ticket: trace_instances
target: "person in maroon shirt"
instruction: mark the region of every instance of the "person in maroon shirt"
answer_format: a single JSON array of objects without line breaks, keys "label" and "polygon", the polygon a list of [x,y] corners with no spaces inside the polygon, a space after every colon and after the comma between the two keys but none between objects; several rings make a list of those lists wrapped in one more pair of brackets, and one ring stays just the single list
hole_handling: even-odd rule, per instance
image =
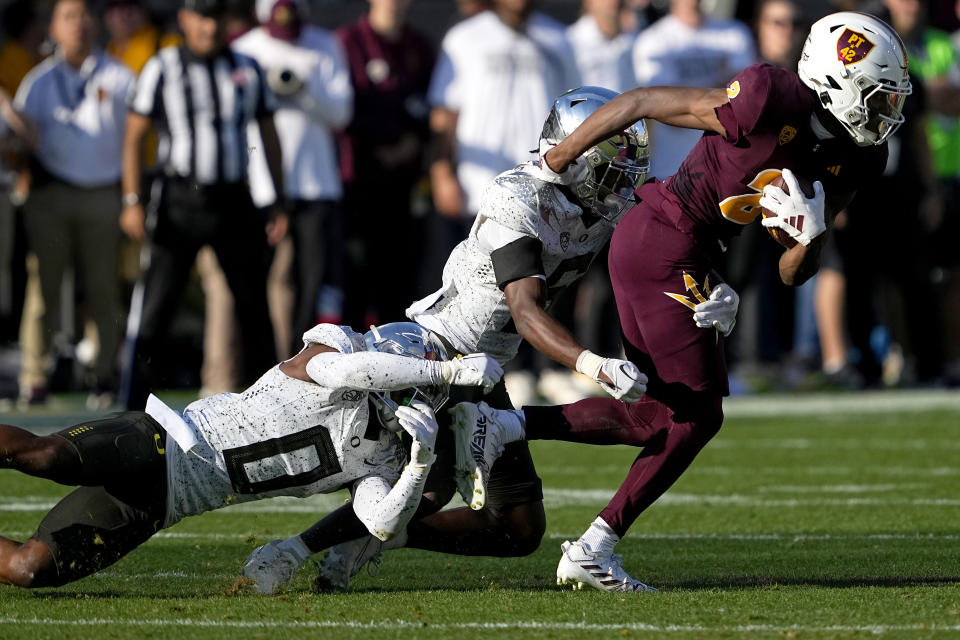
[{"label": "person in maroon shirt", "polygon": [[[365,326],[371,324],[370,311],[380,318],[403,318],[406,304],[416,298],[415,285],[422,246],[417,240],[418,222],[411,216],[411,193],[423,175],[423,156],[427,142],[429,109],[426,94],[436,55],[423,36],[404,23],[411,0],[370,0],[370,12],[354,23],[337,30],[336,34],[346,53],[355,93],[354,118],[341,137],[340,149],[350,255],[345,305],[345,321],[352,326]],[[390,287],[370,286],[383,278],[384,273],[390,273]]]},{"label": "person in maroon shirt", "polygon": [[[648,376],[647,396],[632,405],[612,399],[591,399],[558,407],[526,407],[520,412],[495,411],[484,405],[457,405],[454,421],[464,454],[458,462],[463,473],[472,473],[482,464],[491,465],[500,446],[518,437],[604,444],[627,444],[644,447],[613,499],[579,540],[564,543],[557,580],[612,591],[640,591],[650,588],[627,575],[613,549],[637,517],[673,484],[723,424],[722,398],[729,393],[721,334],[699,330],[689,310],[720,277],[711,270],[730,239],[760,215],[762,206],[774,213],[761,223],[797,241],[779,259],[780,278],[786,285],[799,286],[818,270],[820,252],[835,214],[849,203],[856,190],[879,179],[887,158],[886,138],[901,124],[903,100],[911,91],[904,46],[893,29],[870,15],[846,12],[829,15],[812,26],[797,73],[762,63],[751,66],[736,76],[725,90],[660,87],[631,90],[604,105],[543,158],[547,168],[570,180],[582,170],[580,156],[587,148],[643,117],[705,133],[673,177],[644,184],[635,192],[640,203],[627,213],[612,235],[608,262],[628,358]],[[814,197],[803,196],[795,176],[814,181]],[[781,174],[791,194],[768,183]]]}]

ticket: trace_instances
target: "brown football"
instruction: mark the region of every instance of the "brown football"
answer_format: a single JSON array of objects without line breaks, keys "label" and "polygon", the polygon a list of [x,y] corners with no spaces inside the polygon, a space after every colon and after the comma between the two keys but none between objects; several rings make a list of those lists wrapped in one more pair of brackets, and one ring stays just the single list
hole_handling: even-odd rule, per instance
[{"label": "brown football", "polygon": [[[787,232],[775,227],[765,227],[769,234],[782,246],[787,249],[794,247],[798,243]],[[805,196],[809,197],[813,197],[815,193],[812,182],[804,177],[794,174]],[[785,181],[780,174],[768,184],[776,186],[783,190],[785,193],[789,193],[789,189]],[[763,218],[770,217],[776,214],[763,207],[761,211]]]}]

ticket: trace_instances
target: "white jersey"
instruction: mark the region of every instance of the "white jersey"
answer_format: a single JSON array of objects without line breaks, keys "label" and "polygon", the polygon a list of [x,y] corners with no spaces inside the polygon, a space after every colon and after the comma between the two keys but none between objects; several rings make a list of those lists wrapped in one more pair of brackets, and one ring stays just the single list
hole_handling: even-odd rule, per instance
[{"label": "white jersey", "polygon": [[[614,227],[602,219],[584,221],[582,208],[570,200],[557,185],[544,180],[542,173],[534,163],[526,163],[497,176],[484,194],[479,213],[467,238],[455,247],[445,264],[441,289],[407,308],[407,317],[446,338],[461,353],[485,352],[504,364],[515,356],[522,338],[515,330],[509,308],[494,269],[493,252],[518,239],[529,238],[539,242],[542,273],[522,274],[542,277],[546,281],[548,306],[558,293],[585,274],[593,260],[609,241]],[[498,230],[489,234],[488,226]],[[488,238],[503,238],[500,242]]]},{"label": "white jersey", "polygon": [[635,87],[636,83],[633,72],[632,49],[636,36],[636,32],[622,32],[609,39],[600,29],[595,18],[585,14],[567,29],[567,34],[573,50],[577,67],[584,85],[604,87],[619,92],[623,92]]},{"label": "white jersey", "polygon": [[[287,42],[271,36],[264,27],[258,27],[240,37],[232,45],[232,49],[256,59],[264,71],[289,69],[305,83],[304,89],[295,96],[279,98],[274,118],[282,153],[286,198],[305,200],[338,200],[343,195],[333,132],[347,125],[352,115],[353,91],[345,56],[335,37],[329,31],[313,26],[305,26],[296,42]],[[275,201],[274,185],[269,172],[257,122],[248,123],[248,143],[251,151],[248,170],[251,192],[255,205],[265,206]]]},{"label": "white jersey", "polygon": [[505,24],[491,9],[480,13],[457,24],[444,37],[437,63],[432,76],[428,96],[431,105],[457,112],[456,137],[457,177],[464,192],[466,211],[472,215],[478,211],[484,189],[497,174],[532,158],[530,150],[536,148],[544,121],[557,95],[581,85],[563,24],[535,11],[519,31]]},{"label": "white jersey", "polygon": [[[637,37],[633,51],[634,73],[639,86],[673,86],[718,88],[726,86],[729,80],[756,60],[752,37],[746,26],[735,20],[724,20],[705,18],[699,27],[690,27],[670,14],[650,26]],[[702,135],[702,131],[668,126],[649,120],[651,176],[664,179],[675,173],[684,159]]]},{"label": "white jersey", "polygon": [[[351,485],[355,481],[371,475],[381,476],[392,484],[399,477],[405,456],[397,436],[377,427],[368,431],[368,392],[350,388],[336,389],[286,376],[277,365],[241,394],[222,393],[190,404],[183,413],[184,421],[194,429],[199,443],[186,453],[173,443],[167,447],[168,503],[165,526],[170,526],[182,518],[237,503],[277,496],[304,497],[318,493],[329,493]],[[305,342],[328,345],[345,354],[363,350],[363,337],[347,327],[320,324],[305,335]]]}]

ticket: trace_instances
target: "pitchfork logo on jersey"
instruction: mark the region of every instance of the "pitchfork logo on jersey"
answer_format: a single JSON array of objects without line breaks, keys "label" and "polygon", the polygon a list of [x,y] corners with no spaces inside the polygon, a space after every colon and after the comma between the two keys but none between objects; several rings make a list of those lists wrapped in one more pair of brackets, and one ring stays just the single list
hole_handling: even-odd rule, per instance
[{"label": "pitchfork logo on jersey", "polygon": [[672,298],[692,310],[700,303],[707,301],[711,293],[711,289],[709,280],[709,276],[706,277],[702,288],[690,274],[683,272],[684,287],[686,291],[692,294],[693,300],[684,295],[670,292],[662,292],[667,296]]},{"label": "pitchfork logo on jersey", "polygon": [[867,39],[865,35],[847,28],[844,31],[837,42],[837,48],[838,60],[847,65],[859,62],[863,60],[876,45]]}]

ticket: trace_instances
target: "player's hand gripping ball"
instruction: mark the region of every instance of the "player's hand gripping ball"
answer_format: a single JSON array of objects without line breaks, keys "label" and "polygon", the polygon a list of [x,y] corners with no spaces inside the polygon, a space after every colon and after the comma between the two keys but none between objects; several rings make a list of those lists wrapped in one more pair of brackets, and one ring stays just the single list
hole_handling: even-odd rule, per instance
[{"label": "player's hand gripping ball", "polygon": [[775,178],[765,187],[760,202],[763,225],[771,236],[782,246],[787,249],[794,247],[798,242],[806,246],[814,238],[822,233],[826,228],[824,220],[824,198],[822,185],[795,174],[785,168],[783,173]]}]

